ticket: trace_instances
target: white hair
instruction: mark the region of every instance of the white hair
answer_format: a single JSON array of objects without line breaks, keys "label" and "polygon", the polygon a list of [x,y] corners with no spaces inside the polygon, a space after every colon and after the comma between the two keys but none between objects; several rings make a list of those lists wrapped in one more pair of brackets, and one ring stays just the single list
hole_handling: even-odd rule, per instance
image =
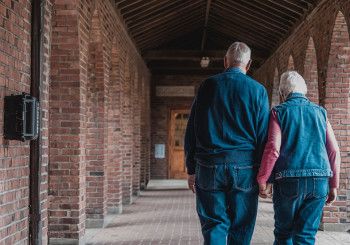
[{"label": "white hair", "polygon": [[307,87],[306,83],[304,79],[298,72],[294,71],[287,71],[282,74],[281,77],[279,88],[281,95],[286,97],[287,96],[291,93],[300,93],[305,95],[307,92]]},{"label": "white hair", "polygon": [[251,58],[251,50],[245,43],[241,42],[233,42],[235,43],[231,44],[226,53],[226,58],[227,56],[228,61],[231,65],[234,64],[240,64],[247,65]]}]

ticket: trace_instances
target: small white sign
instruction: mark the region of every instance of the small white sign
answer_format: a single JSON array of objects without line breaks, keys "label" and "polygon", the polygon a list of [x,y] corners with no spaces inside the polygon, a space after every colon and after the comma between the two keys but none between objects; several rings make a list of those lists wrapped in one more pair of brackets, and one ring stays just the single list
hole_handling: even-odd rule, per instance
[{"label": "small white sign", "polygon": [[155,158],[158,159],[164,159],[165,157],[165,144],[155,144]]},{"label": "small white sign", "polygon": [[195,95],[195,87],[193,86],[157,86],[156,89],[156,96],[161,97],[194,97]]}]

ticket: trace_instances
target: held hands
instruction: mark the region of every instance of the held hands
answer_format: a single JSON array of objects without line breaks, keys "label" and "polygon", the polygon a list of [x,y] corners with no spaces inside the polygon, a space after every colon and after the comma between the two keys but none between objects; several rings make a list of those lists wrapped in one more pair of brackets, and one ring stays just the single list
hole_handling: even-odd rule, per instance
[{"label": "held hands", "polygon": [[336,200],[337,196],[337,188],[331,188],[329,192],[328,197],[326,203],[328,205],[330,205]]},{"label": "held hands", "polygon": [[192,189],[193,194],[194,193],[196,192],[195,187],[195,175],[188,175],[188,186],[191,191]]},{"label": "held hands", "polygon": [[272,184],[259,184],[259,195],[260,197],[265,199],[266,198],[271,198],[272,196]]}]

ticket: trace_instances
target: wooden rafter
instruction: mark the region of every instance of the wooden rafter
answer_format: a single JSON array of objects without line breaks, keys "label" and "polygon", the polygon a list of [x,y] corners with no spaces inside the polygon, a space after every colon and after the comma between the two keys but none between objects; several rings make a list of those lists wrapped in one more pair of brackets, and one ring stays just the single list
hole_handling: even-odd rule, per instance
[{"label": "wooden rafter", "polygon": [[207,0],[206,6],[205,19],[204,23],[202,39],[201,46],[201,50],[203,51],[204,49],[207,36],[207,30],[209,17],[210,11],[212,0]]}]

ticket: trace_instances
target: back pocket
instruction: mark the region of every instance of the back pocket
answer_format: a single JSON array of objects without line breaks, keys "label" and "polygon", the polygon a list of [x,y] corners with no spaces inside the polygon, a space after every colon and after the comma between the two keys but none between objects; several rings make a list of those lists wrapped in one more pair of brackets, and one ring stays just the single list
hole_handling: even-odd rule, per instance
[{"label": "back pocket", "polygon": [[207,190],[212,191],[216,189],[215,186],[215,171],[216,173],[215,166],[213,165],[205,165],[198,163],[196,165],[196,183],[195,183],[197,187],[203,190]]},{"label": "back pocket", "polygon": [[299,179],[287,178],[283,178],[282,180],[278,181],[279,191],[281,196],[292,199],[297,197],[299,194]]},{"label": "back pocket", "polygon": [[235,186],[238,190],[245,191],[249,191],[254,188],[257,187],[256,177],[257,175],[257,169],[252,166],[244,166],[246,167],[242,167],[236,168],[234,169],[235,173]]}]

